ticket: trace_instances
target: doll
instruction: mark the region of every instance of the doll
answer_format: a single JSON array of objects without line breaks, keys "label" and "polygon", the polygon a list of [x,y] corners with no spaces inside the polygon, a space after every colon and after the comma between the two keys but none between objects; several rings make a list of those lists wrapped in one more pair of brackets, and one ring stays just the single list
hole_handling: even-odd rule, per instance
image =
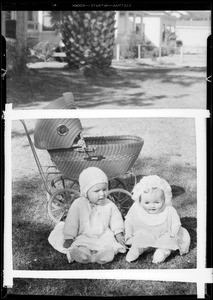
[{"label": "doll", "polygon": [[152,262],[157,263],[163,262],[171,253],[172,251],[179,250],[180,254],[181,255],[189,251],[190,241],[190,237],[188,231],[181,226],[180,218],[175,208],[173,207],[171,202],[172,196],[171,188],[167,181],[156,175],[144,176],[139,183],[137,183],[132,192],[134,203],[129,210],[125,219],[125,241],[127,245],[131,246],[126,256],[126,260],[129,262],[136,260],[143,252],[154,248],[155,250]]}]

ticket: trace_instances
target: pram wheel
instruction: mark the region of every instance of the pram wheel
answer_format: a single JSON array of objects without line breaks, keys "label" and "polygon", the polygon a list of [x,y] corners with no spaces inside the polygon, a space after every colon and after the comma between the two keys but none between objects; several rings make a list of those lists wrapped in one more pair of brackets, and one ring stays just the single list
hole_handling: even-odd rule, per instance
[{"label": "pram wheel", "polygon": [[77,191],[78,190],[65,188],[66,189],[62,189],[58,190],[54,193],[53,193],[48,202],[48,213],[50,217],[53,221],[57,223],[61,221],[64,221],[67,215],[69,209],[72,203],[75,199],[79,197],[80,193]]},{"label": "pram wheel", "polygon": [[133,202],[131,195],[131,193],[126,190],[119,188],[115,188],[117,189],[111,189],[108,193],[108,198],[116,204],[122,215],[124,218],[127,213],[129,209]]},{"label": "pram wheel", "polygon": [[57,190],[64,189],[72,189],[79,190],[79,185],[77,180],[74,180],[62,175],[60,176],[59,176],[55,178],[51,181],[51,186],[52,188]]},{"label": "pram wheel", "polygon": [[126,186],[124,182],[119,178],[113,178],[115,179],[110,179],[109,182],[109,190],[113,189],[117,189],[118,188],[126,190]]}]

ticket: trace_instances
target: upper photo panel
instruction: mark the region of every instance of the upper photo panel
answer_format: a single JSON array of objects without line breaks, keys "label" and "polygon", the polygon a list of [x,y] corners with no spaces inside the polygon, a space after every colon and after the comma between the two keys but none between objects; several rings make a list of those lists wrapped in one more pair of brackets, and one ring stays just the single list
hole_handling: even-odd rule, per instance
[{"label": "upper photo panel", "polygon": [[3,10],[1,14],[2,35],[6,38],[6,57],[7,65],[5,78],[6,84],[6,103],[12,103],[14,109],[43,109],[54,100],[60,98],[65,93],[72,93],[77,108],[84,109],[206,109],[207,99],[207,39],[211,34],[211,10],[169,11],[137,10],[81,11],[77,10],[67,11],[9,11]]}]

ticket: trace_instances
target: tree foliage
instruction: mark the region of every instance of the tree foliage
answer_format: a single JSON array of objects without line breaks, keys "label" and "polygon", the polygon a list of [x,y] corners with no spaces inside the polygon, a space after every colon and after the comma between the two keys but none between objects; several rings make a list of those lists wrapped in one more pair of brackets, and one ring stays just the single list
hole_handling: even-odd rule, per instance
[{"label": "tree foliage", "polygon": [[62,36],[62,40],[65,46],[65,51],[67,58],[68,64],[73,67],[82,68],[85,70],[92,70],[92,72],[105,73],[110,67],[113,58],[115,31],[115,11],[51,11],[52,22],[59,30]]}]

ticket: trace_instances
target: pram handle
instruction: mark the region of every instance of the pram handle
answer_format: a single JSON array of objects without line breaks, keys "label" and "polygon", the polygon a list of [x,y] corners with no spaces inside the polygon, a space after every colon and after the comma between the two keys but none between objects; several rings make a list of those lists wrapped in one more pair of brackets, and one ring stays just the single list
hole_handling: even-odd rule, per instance
[{"label": "pram handle", "polygon": [[21,123],[22,123],[26,133],[26,135],[28,139],[32,152],[34,157],[40,174],[44,184],[47,192],[51,195],[52,195],[52,193],[49,188],[47,184],[46,178],[43,170],[38,157],[34,146],[32,140],[31,140],[29,132],[25,123],[23,119],[22,121],[20,118]]}]

